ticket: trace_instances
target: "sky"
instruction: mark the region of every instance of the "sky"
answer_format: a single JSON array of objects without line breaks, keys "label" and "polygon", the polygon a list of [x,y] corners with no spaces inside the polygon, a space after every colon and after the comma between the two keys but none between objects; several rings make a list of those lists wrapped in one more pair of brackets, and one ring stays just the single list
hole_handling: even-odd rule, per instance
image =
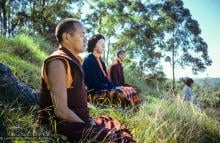
[{"label": "sky", "polygon": [[[189,9],[193,19],[197,20],[200,26],[201,32],[201,36],[208,45],[208,53],[213,62],[211,66],[210,65],[204,73],[198,73],[198,75],[193,75],[190,69],[176,69],[175,73],[177,73],[175,75],[177,78],[182,77],[191,77],[195,78],[208,77],[220,77],[220,6],[220,0],[183,0],[184,4],[184,7]],[[167,63],[165,63],[164,70],[168,78],[172,78],[172,70],[171,66]]]}]

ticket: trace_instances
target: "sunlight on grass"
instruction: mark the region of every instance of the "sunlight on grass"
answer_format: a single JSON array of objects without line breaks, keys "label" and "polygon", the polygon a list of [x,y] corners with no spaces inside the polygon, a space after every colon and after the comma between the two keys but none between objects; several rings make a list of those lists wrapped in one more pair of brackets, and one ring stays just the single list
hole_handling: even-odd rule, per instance
[{"label": "sunlight on grass", "polygon": [[47,54],[40,49],[40,43],[36,43],[36,41],[34,41],[34,39],[27,35],[21,34],[22,35],[17,35],[17,36],[12,38],[8,40],[3,39],[5,38],[0,38],[0,45],[1,43],[0,49],[0,53],[7,53],[11,55],[15,55],[26,61],[28,61],[38,65],[41,65],[43,60],[47,57]]},{"label": "sunlight on grass", "polygon": [[183,102],[182,100],[173,98],[168,100],[158,100],[149,104],[143,105],[139,112],[138,112],[130,119],[132,131],[134,135],[138,142],[191,142],[196,141],[200,142],[199,140],[203,141],[206,140],[214,142],[219,140],[220,134],[219,127],[220,129],[220,124],[218,121],[207,116],[205,112],[202,111],[198,108],[190,103]]},{"label": "sunlight on grass", "polygon": [[30,63],[29,61],[25,61],[16,56],[13,56],[6,53],[0,53],[0,62],[4,63],[5,64],[9,65],[12,71],[18,79],[26,83],[30,86],[34,88],[35,89],[39,89],[40,77],[40,67]]}]

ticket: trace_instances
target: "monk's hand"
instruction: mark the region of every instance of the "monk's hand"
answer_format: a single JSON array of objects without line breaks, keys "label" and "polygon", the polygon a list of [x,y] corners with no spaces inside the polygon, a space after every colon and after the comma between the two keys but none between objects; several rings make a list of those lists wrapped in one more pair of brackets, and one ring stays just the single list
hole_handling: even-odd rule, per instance
[{"label": "monk's hand", "polygon": [[118,90],[122,91],[123,89],[122,88],[124,87],[120,86],[115,87],[116,90]]}]

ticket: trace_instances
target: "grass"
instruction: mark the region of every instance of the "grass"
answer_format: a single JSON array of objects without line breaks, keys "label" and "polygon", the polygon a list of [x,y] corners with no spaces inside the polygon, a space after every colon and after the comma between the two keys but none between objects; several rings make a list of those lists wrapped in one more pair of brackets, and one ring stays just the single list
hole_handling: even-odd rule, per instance
[{"label": "grass", "polygon": [[30,86],[35,89],[39,89],[40,77],[40,67],[33,64],[27,61],[22,60],[20,57],[12,55],[5,53],[0,53],[0,58],[2,63],[9,65],[10,68],[16,77],[18,77],[18,79],[26,83]]},{"label": "grass", "polygon": [[32,36],[34,40],[34,42],[37,44],[34,46],[39,47],[37,48],[41,50],[41,52],[46,52],[44,53],[51,54],[55,49],[55,48],[51,46],[48,42],[46,42],[44,38],[39,35],[36,35]]},{"label": "grass", "polygon": [[[216,143],[220,141],[220,122],[215,118],[210,117],[203,111],[190,103],[183,102],[183,101],[177,98],[163,99],[159,99],[152,97],[148,97],[152,99],[150,99],[141,106],[138,112],[134,112],[132,109],[128,110],[124,110],[110,107],[105,109],[95,106],[89,110],[92,116],[107,115],[115,118],[119,120],[129,128],[137,142],[144,143],[153,143],[158,142],[162,143],[167,142],[173,143],[178,142],[184,143],[193,142],[203,143],[207,142]],[[60,140],[55,136],[60,136],[43,129],[39,130],[35,129],[34,124],[34,112],[30,111],[27,113],[23,111],[22,107],[3,106],[5,107],[0,113],[0,118],[4,124],[5,130],[8,136],[19,136],[42,137],[41,140],[47,140],[42,136],[46,136],[48,140]],[[39,142],[39,140],[35,139]],[[2,120],[7,119],[9,120]]]},{"label": "grass", "polygon": [[[177,143],[175,142],[184,143],[195,142],[202,143],[209,142],[214,143],[220,142],[220,119],[219,114],[212,110],[214,109],[200,109],[188,102],[184,102],[178,97],[173,97],[167,92],[158,92],[153,88],[147,86],[145,82],[136,78],[132,73],[127,71],[126,76],[127,82],[139,88],[140,94],[144,100],[144,104],[138,110],[134,109],[119,109],[111,106],[104,108],[94,105],[90,109],[90,113],[92,116],[107,115],[117,119],[127,126],[132,133],[135,139],[139,143]],[[0,61],[9,65],[13,72],[19,79],[37,89],[39,88],[40,79],[40,65],[46,55],[50,52],[51,48],[42,38],[38,37],[38,40],[26,35],[18,35],[20,36],[10,39],[0,38]],[[53,133],[45,129],[36,129],[34,125],[34,118],[35,114],[34,110],[26,108],[21,102],[13,101],[3,105],[0,100],[0,136],[17,136],[14,140],[7,140],[10,142],[14,142],[18,143],[22,142],[62,142],[66,142],[64,137]],[[205,93],[209,93],[209,91],[204,91]],[[25,136],[26,137],[18,137],[18,136]]]},{"label": "grass", "polygon": [[193,86],[193,91],[195,92],[197,99],[201,101],[205,101],[209,103],[212,106],[217,106],[220,102],[220,90],[217,88],[211,87],[213,86],[206,87],[199,85],[195,85],[197,86]]},{"label": "grass", "polygon": [[[38,129],[35,128],[34,120],[34,116],[35,112],[34,111],[30,109],[31,110],[26,109],[21,106],[17,106],[17,107],[12,104],[9,105],[5,105],[0,107],[0,121],[3,125],[0,130],[0,137],[8,137],[6,138],[8,142],[14,142],[19,143],[34,142],[38,143],[39,142],[60,142],[62,138],[62,136],[56,134],[52,134],[51,132],[44,128]],[[57,137],[61,136],[60,137],[60,138]]]},{"label": "grass", "polygon": [[20,57],[22,60],[29,61],[32,63],[40,66],[41,65],[43,60],[47,57],[47,54],[41,50],[42,49],[38,46],[41,44],[36,42],[40,40],[36,40],[35,42],[35,39],[30,37],[30,36],[24,34],[18,35],[12,38],[8,39],[1,38],[0,43],[0,52],[3,53],[8,53],[8,54]]},{"label": "grass", "polygon": [[15,76],[19,78],[19,79],[35,89],[39,89],[40,77],[40,73],[41,65],[43,61],[47,56],[48,54],[46,51],[52,48],[49,44],[45,42],[42,38],[38,37],[33,38],[27,35],[22,34],[14,37],[10,39],[0,38],[0,62],[1,62],[8,65],[11,69]]},{"label": "grass", "polygon": [[160,100],[156,99],[156,101],[148,104],[143,105],[139,112],[131,118],[131,126],[134,135],[138,142],[153,142],[151,143],[158,142],[205,142],[207,141],[212,142],[216,142],[220,141],[220,123],[215,119],[208,117],[205,112],[193,105],[189,103],[186,103],[181,100],[177,98],[165,100],[164,99]]}]

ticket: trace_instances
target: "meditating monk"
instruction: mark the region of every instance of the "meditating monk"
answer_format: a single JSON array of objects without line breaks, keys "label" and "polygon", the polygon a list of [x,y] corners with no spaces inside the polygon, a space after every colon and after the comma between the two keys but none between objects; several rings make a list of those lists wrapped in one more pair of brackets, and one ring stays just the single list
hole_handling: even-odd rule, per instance
[{"label": "meditating monk", "polygon": [[120,86],[124,86],[126,85],[125,82],[123,71],[123,65],[122,65],[125,59],[126,55],[125,56],[125,51],[123,50],[119,50],[117,53],[117,58],[113,60],[108,71],[108,77],[110,81],[116,85]]},{"label": "meditating monk", "polygon": [[122,106],[131,105],[133,105],[132,106],[141,102],[140,98],[135,91],[130,88],[125,87],[123,86],[119,86],[109,81],[107,74],[105,63],[102,61],[101,56],[105,49],[105,39],[103,35],[99,34],[95,35],[93,35],[89,40],[87,49],[90,54],[86,57],[83,64],[83,68],[85,73],[85,83],[88,89],[89,94],[92,101],[104,104],[109,102],[112,103],[116,104],[120,103]]},{"label": "meditating monk", "polygon": [[47,58],[44,62],[42,67],[41,88],[39,99],[40,111],[39,109],[38,115],[37,126],[40,127],[43,125],[49,126],[49,128],[58,133],[67,136],[70,142],[76,142],[80,141],[83,142],[89,141],[94,142],[115,142],[119,143],[126,142],[135,142],[132,138],[130,133],[118,121],[113,119],[109,117],[98,117],[94,119],[90,117],[88,108],[87,103],[87,97],[84,82],[84,73],[81,64],[82,61],[79,55],[79,53],[83,52],[85,47],[86,47],[85,30],[84,26],[77,20],[70,18],[66,18],[58,23],[55,34],[57,39],[59,43],[59,48]]},{"label": "meditating monk", "polygon": [[110,81],[114,84],[118,86],[123,86],[128,90],[129,90],[133,93],[137,93],[136,89],[132,86],[128,84],[125,83],[124,75],[123,70],[123,62],[124,62],[126,58],[126,54],[124,50],[119,50],[117,53],[117,58],[114,60],[113,61],[108,71],[108,77]]}]

